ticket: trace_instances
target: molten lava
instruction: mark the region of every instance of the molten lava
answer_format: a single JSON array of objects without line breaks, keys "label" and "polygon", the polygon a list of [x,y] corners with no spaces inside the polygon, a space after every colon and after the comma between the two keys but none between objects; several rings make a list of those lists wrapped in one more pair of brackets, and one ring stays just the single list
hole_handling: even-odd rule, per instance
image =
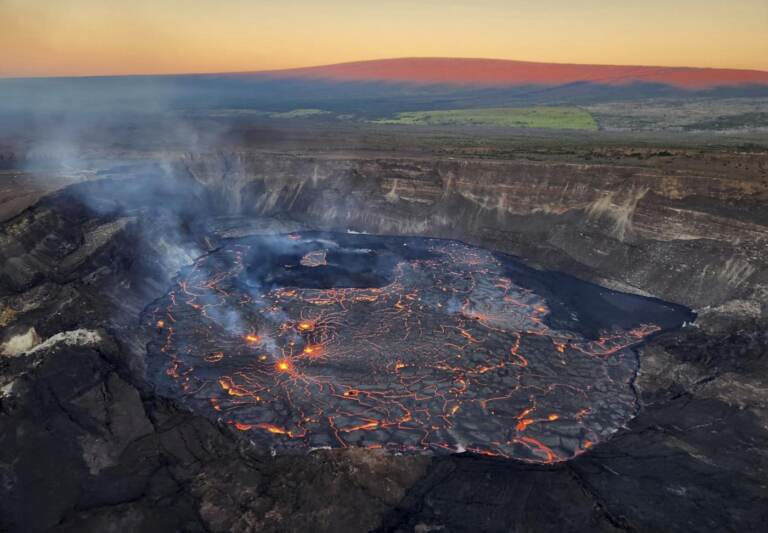
[{"label": "molten lava", "polygon": [[[572,328],[549,326],[552,309],[546,297],[516,283],[498,257],[488,251],[449,241],[352,236],[324,237],[322,242],[295,233],[283,240],[278,263],[265,265],[261,255],[266,243],[257,237],[231,242],[198,262],[181,276],[172,291],[149,310],[146,319],[153,336],[148,352],[158,387],[278,450],[307,450],[317,447],[362,446],[400,452],[451,452],[463,450],[536,462],[549,462],[569,459],[611,435],[635,413],[636,399],[632,385],[637,369],[637,356],[631,348],[660,328],[652,323],[638,324],[628,329],[608,327],[598,339],[580,335],[575,310],[567,311]],[[265,282],[269,279],[281,279],[283,284]]]},{"label": "molten lava", "polygon": [[308,321],[302,321],[297,324],[297,328],[299,331],[306,332],[311,331],[313,330],[315,326],[314,322]]},{"label": "molten lava", "polygon": [[289,359],[282,359],[277,362],[275,366],[276,370],[280,373],[290,373],[294,372],[294,367],[293,362]]}]

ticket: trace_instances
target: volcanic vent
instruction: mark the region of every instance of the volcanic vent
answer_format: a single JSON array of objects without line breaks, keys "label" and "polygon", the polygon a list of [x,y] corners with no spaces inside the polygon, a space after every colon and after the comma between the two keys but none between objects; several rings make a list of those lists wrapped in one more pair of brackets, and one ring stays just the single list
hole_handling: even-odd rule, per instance
[{"label": "volcanic vent", "polygon": [[687,316],[680,309],[654,300],[621,294],[558,275],[533,271],[507,256],[453,241],[346,234],[303,233],[233,240],[182,272],[169,293],[146,310],[144,318],[153,336],[148,348],[150,376],[160,391],[250,434],[251,439],[279,452],[354,446],[381,448],[394,452],[474,452],[537,462],[565,461],[611,435],[636,412],[636,399],[632,384],[639,364],[633,347],[658,330],[676,326]]}]

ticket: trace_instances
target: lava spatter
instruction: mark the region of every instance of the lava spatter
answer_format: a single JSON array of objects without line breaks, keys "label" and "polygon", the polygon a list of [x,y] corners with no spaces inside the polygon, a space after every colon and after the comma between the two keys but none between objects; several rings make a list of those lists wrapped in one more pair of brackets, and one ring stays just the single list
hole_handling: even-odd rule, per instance
[{"label": "lava spatter", "polygon": [[553,462],[569,459],[609,436],[632,416],[636,407],[632,384],[638,361],[631,348],[660,327],[646,322],[630,330],[609,329],[599,338],[587,338],[574,329],[554,329],[547,325],[550,311],[546,296],[517,284],[506,272],[500,259],[491,252],[453,241],[342,235],[318,237],[296,234],[281,237],[256,237],[231,242],[183,272],[168,295],[148,308],[145,319],[153,339],[148,346],[149,366],[158,389],[241,430],[278,451],[298,451],[321,447],[363,446],[403,453],[468,451],[535,462]]}]

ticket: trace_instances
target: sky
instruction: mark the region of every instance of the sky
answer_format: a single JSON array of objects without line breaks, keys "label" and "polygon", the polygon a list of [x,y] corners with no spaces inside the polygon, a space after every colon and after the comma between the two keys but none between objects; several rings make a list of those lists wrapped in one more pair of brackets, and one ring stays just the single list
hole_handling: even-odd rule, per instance
[{"label": "sky", "polygon": [[242,0],[0,0],[0,76],[52,76],[253,71],[396,57],[474,57],[572,63],[741,68],[768,70],[768,0]]}]

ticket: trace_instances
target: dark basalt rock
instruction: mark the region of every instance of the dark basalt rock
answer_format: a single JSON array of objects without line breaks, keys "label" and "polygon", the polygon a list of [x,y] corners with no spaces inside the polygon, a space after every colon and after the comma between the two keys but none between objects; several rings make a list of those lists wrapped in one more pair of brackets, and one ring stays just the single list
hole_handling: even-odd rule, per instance
[{"label": "dark basalt rock", "polygon": [[[258,453],[242,435],[157,396],[144,379],[143,352],[147,340],[137,319],[143,307],[166,292],[179,250],[209,251],[220,242],[212,231],[207,244],[187,218],[207,204],[195,191],[183,198],[187,210],[174,211],[173,195],[162,196],[167,207],[146,210],[138,194],[107,210],[105,195],[117,195],[114,182],[85,203],[82,188],[51,197],[5,223],[0,231],[0,343],[34,326],[43,344],[20,355],[0,357],[0,530],[12,532],[63,531],[584,531],[759,531],[768,520],[768,463],[765,389],[767,372],[765,321],[744,322],[721,330],[689,328],[656,337],[644,348],[637,385],[641,406],[638,416],[611,439],[566,463],[537,466],[464,454],[437,458],[385,456],[366,450],[318,451],[302,457],[272,457]],[[86,333],[56,336],[77,329]]]},{"label": "dark basalt rock", "polygon": [[447,531],[458,532],[493,531],[572,531],[617,531],[626,529],[626,525],[622,520],[607,513],[602,503],[586,489],[578,476],[564,464],[551,466],[530,465],[469,456],[456,456],[437,460],[427,475],[415,485],[396,509],[387,515],[377,532]]},{"label": "dark basalt rock", "polygon": [[[421,481],[414,486],[399,506],[387,515],[380,531],[448,530],[453,531],[700,531],[725,530],[760,531],[768,519],[767,492],[768,454],[764,444],[768,438],[763,410],[745,409],[718,400],[703,398],[679,383],[660,397],[656,404],[648,405],[624,430],[605,443],[571,461],[543,468],[465,456],[440,458]],[[700,334],[668,334],[654,341],[666,347],[674,360],[686,361],[704,345],[725,347],[733,342],[732,336],[714,337]],[[737,343],[755,347],[742,354],[744,358],[762,360],[762,376],[766,376],[766,345],[763,331],[742,332]],[[722,384],[731,388],[738,387],[738,381]]]}]

